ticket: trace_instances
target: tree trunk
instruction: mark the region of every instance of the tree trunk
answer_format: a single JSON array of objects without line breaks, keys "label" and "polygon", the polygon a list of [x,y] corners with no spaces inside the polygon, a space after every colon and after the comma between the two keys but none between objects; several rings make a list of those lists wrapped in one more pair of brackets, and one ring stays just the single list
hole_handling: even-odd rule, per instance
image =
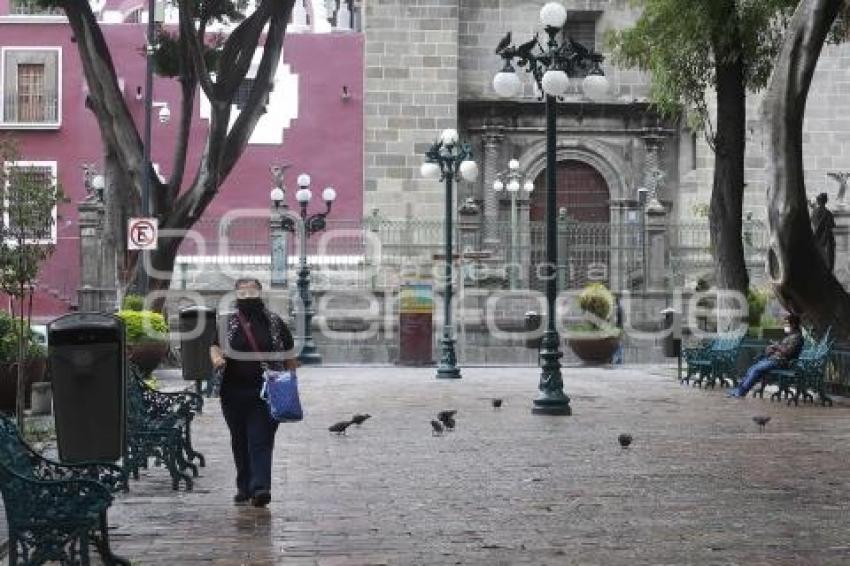
[{"label": "tree trunk", "polygon": [[715,69],[717,78],[717,125],[715,143],[716,157],[710,211],[711,244],[714,256],[717,288],[746,293],[749,283],[742,241],[742,223],[746,110],[746,94],[743,62],[740,55],[728,59],[719,54]]},{"label": "tree trunk", "polygon": [[18,343],[16,395],[16,416],[18,428],[21,434],[24,435],[25,415],[26,375],[26,357],[25,338],[23,324],[25,320],[24,306],[25,302],[24,285],[21,283],[19,298],[19,316],[15,317],[18,325]]},{"label": "tree trunk", "polygon": [[766,151],[768,158],[768,213],[770,240],[768,255],[768,272],[779,299],[787,309],[800,315],[819,335],[831,326],[834,337],[850,339],[850,297],[826,266],[816,247],[811,228],[804,180],[802,131],[807,95],[823,44],[842,4],[836,0],[802,0],[795,13],[787,32],[763,105],[763,118],[767,128]]}]

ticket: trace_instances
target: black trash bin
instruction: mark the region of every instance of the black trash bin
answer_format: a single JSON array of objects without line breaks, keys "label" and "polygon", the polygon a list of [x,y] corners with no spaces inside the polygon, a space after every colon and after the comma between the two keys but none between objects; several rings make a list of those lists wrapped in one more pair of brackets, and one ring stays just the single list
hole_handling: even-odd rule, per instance
[{"label": "black trash bin", "polygon": [[193,306],[182,309],[179,313],[179,326],[180,334],[182,374],[184,379],[196,382],[196,388],[200,391],[200,382],[209,380],[213,378],[213,370],[209,350],[216,335],[216,313],[214,309],[202,306]]},{"label": "black trash bin", "polygon": [[126,418],[125,395],[125,336],[123,322],[116,316],[98,313],[72,313],[56,319],[48,325],[48,365],[52,380],[56,435],[60,460],[67,462],[96,461],[115,462],[124,455]]},{"label": "black trash bin", "polygon": [[541,346],[542,334],[543,333],[539,332],[542,320],[542,316],[538,313],[534,311],[529,311],[524,314],[525,330],[527,332],[538,332],[537,337],[527,338],[526,341],[526,347],[539,350]]},{"label": "black trash bin", "polygon": [[681,332],[679,322],[678,314],[676,310],[672,308],[666,308],[660,312],[664,318],[664,330],[669,329],[670,331],[663,339],[663,352],[665,357],[679,357],[681,348]]}]

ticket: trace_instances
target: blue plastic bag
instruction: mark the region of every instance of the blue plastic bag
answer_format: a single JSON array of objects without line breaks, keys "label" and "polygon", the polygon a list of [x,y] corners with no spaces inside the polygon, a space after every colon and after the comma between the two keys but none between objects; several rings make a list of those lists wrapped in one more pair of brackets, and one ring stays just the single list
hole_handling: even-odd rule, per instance
[{"label": "blue plastic bag", "polygon": [[298,391],[297,376],[291,371],[279,371],[267,369],[263,374],[264,382],[259,396],[267,402],[271,417],[278,422],[297,422],[303,420],[303,412]]}]

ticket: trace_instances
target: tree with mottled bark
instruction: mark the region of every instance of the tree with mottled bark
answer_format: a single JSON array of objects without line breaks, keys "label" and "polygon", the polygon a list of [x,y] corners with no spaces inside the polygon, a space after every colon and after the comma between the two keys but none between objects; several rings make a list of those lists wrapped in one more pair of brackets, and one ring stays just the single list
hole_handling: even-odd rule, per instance
[{"label": "tree with mottled bark", "polygon": [[[610,33],[609,42],[614,50],[615,60],[651,73],[650,98],[663,115],[678,115],[684,110],[692,127],[703,132],[716,157],[709,215],[712,254],[714,258],[717,288],[746,293],[749,283],[742,241],[742,222],[744,182],[744,158],[746,142],[746,97],[748,91],[756,91],[766,86],[784,26],[784,18],[796,4],[795,0],[636,0],[635,4],[643,10],[633,27]],[[707,97],[711,91],[716,93],[716,113],[711,117]]]},{"label": "tree with mottled bark", "polygon": [[[829,270],[816,246],[811,228],[803,165],[803,124],[808,93],[822,48],[837,20],[849,22],[850,6],[841,0],[802,0],[793,15],[763,104],[763,118],[767,128],[766,149],[768,160],[768,215],[770,239],[768,255],[768,274],[778,297],[787,309],[798,314],[820,334],[831,328],[832,336],[850,340],[850,296]],[[838,28],[846,33],[846,25]]]},{"label": "tree with mottled bark", "polygon": [[[159,74],[176,77],[181,87],[181,99],[177,133],[175,137],[170,178],[162,181],[145,159],[143,142],[120,89],[110,50],[89,2],[76,0],[40,0],[42,5],[61,8],[68,18],[89,89],[86,104],[96,118],[104,148],[104,170],[106,182],[105,256],[116,263],[112,271],[123,275],[115,285],[122,287],[135,280],[139,257],[127,258],[124,230],[127,218],[138,214],[141,208],[141,195],[145,177],[149,180],[153,207],[162,233],[156,250],[150,253],[150,264],[157,276],[151,278],[149,288],[153,291],[169,289],[171,273],[184,234],[202,215],[244,152],[255,126],[266,110],[266,102],[273,85],[294,0],[259,0],[255,10],[249,14],[239,12],[244,2],[237,0],[179,0],[179,26],[175,33],[159,35],[156,57]],[[195,98],[199,87],[210,102],[211,114],[204,149],[194,171],[188,171],[187,157]],[[253,56],[262,43],[263,52],[249,95],[234,122],[230,125],[234,99],[250,68]],[[227,37],[211,37],[207,29],[215,22],[232,23],[234,27]]]}]

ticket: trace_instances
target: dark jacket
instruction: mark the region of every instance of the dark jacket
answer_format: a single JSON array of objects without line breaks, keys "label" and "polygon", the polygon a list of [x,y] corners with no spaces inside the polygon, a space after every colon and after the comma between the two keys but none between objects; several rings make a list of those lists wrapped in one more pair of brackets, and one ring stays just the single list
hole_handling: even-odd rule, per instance
[{"label": "dark jacket", "polygon": [[798,329],[793,331],[777,344],[768,346],[767,352],[769,358],[779,361],[782,365],[786,365],[792,360],[797,358],[802,350],[804,341],[801,331]]}]

